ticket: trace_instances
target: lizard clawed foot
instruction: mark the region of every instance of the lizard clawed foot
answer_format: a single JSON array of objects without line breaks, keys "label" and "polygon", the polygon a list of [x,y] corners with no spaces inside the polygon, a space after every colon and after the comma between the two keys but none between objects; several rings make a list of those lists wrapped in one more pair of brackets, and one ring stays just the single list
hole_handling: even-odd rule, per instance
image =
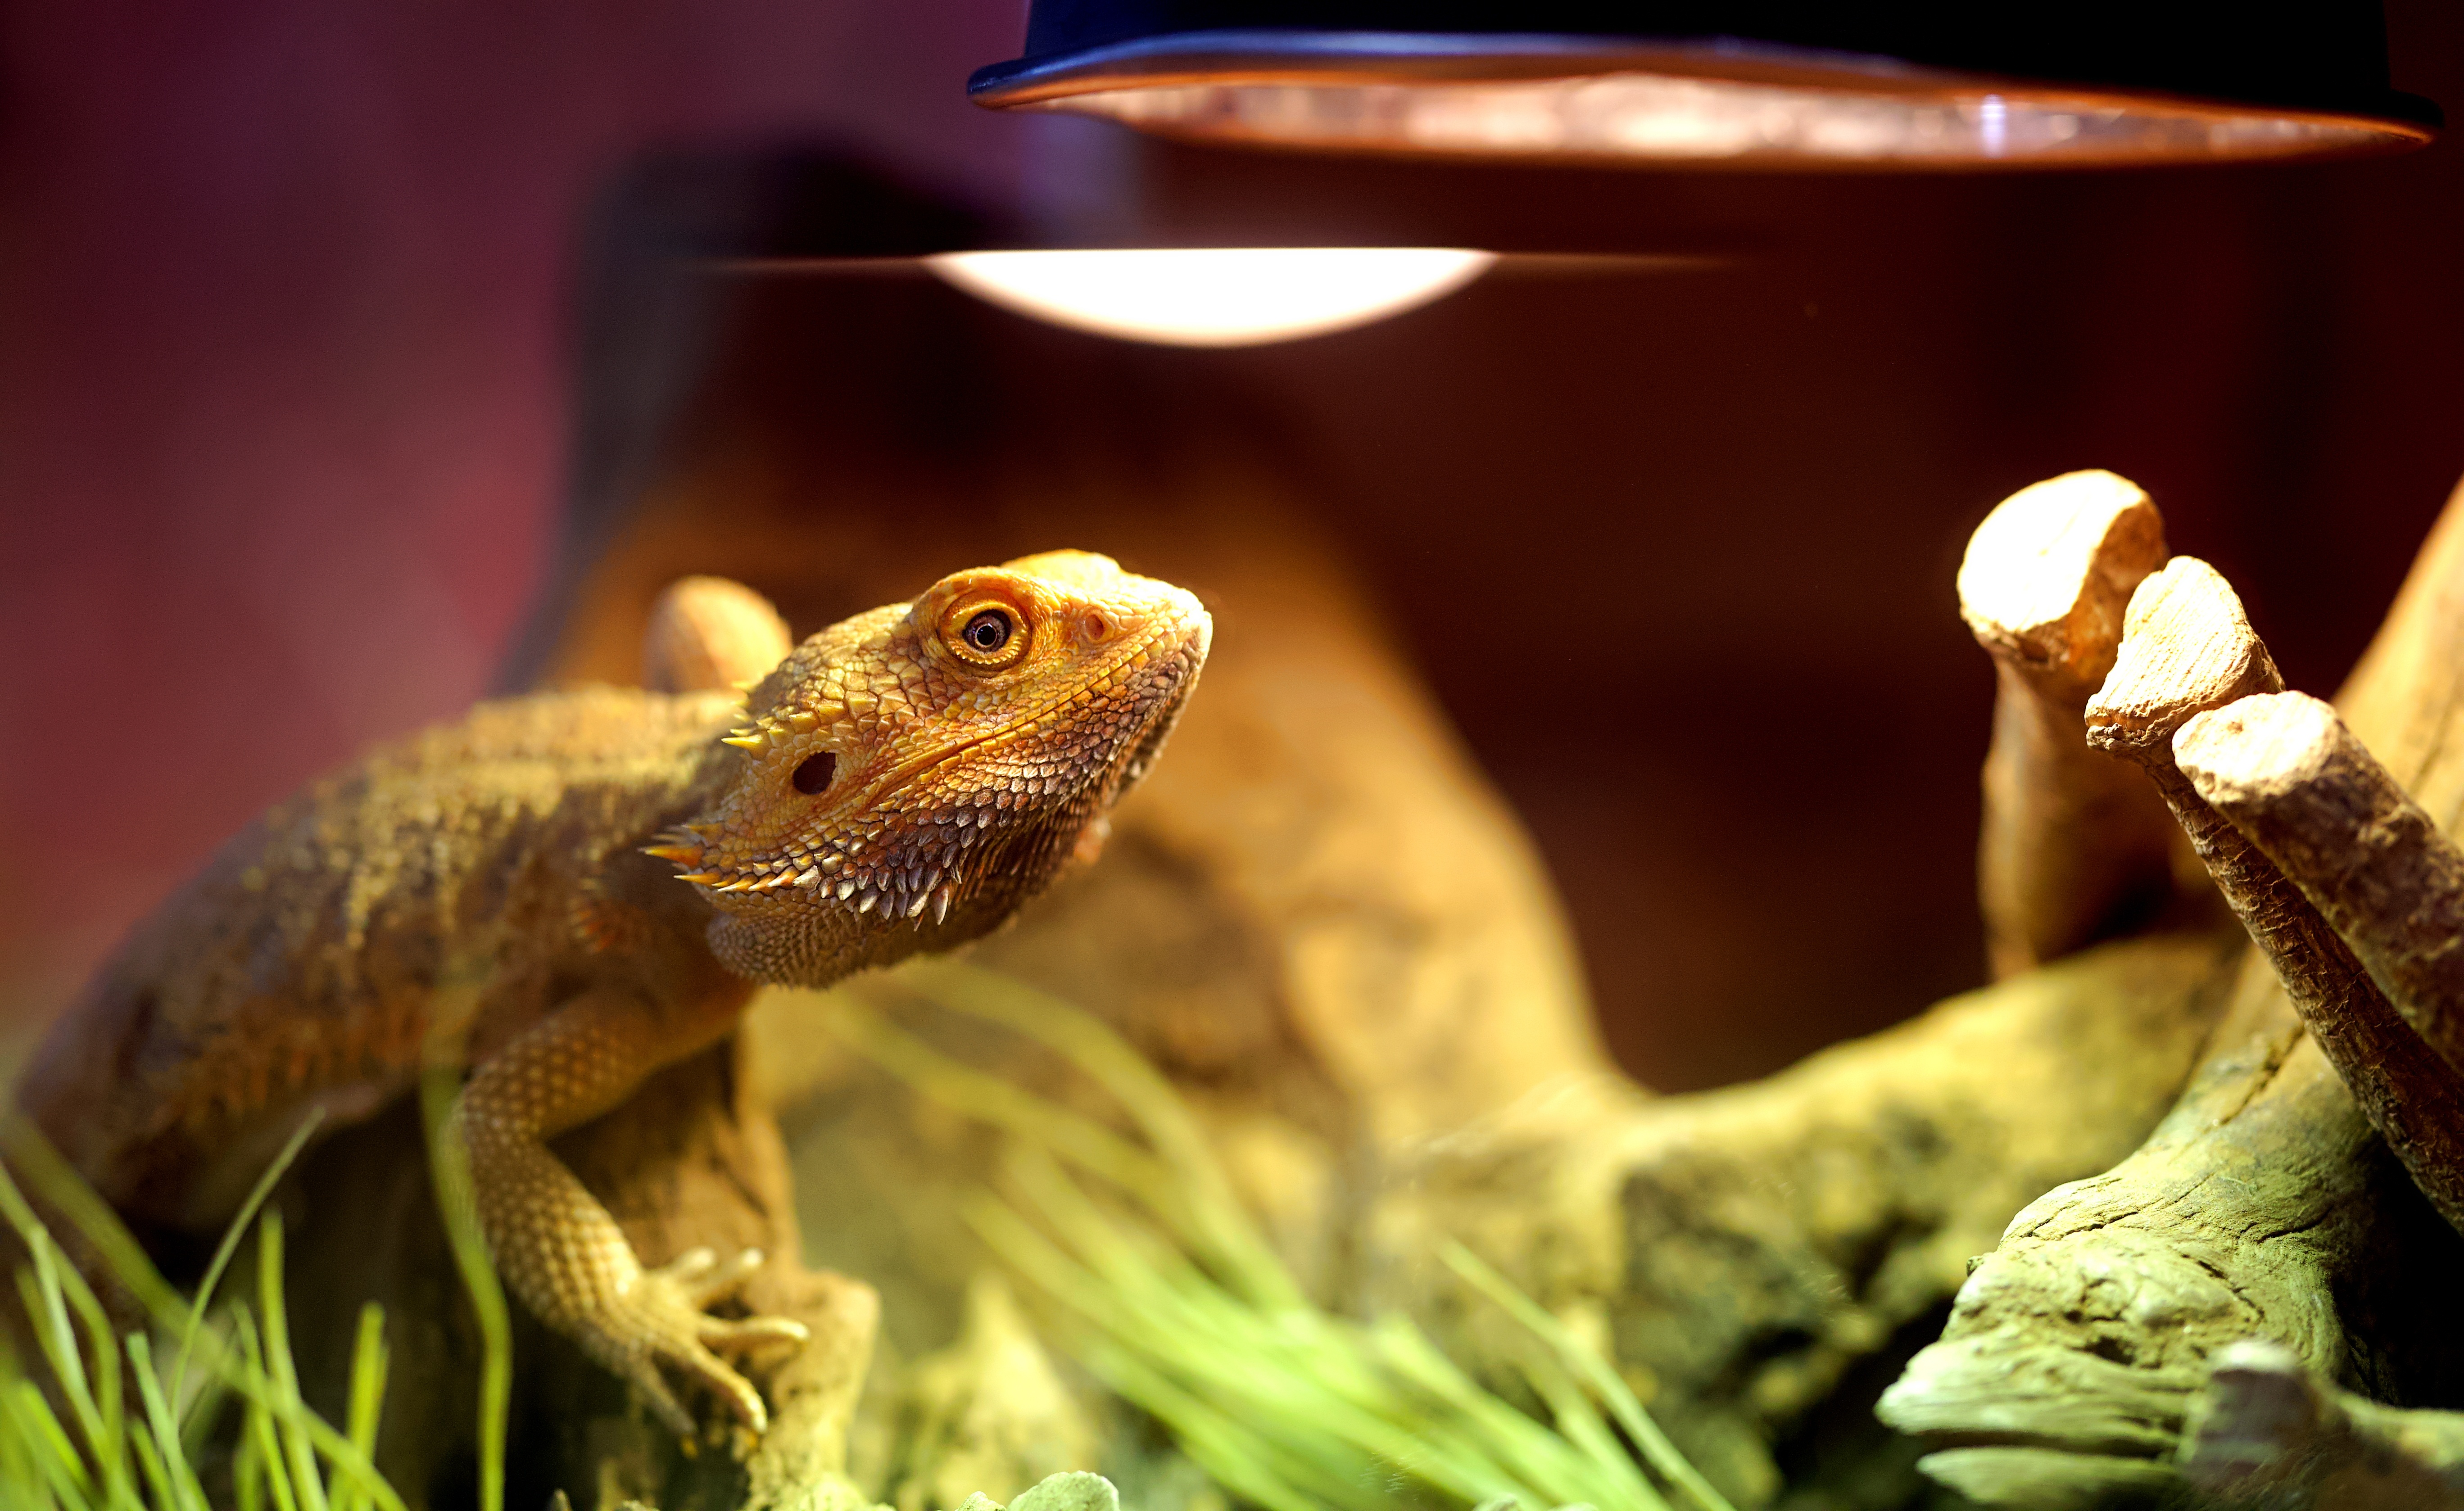
[{"label": "lizard clawed foot", "polygon": [[712,1352],[712,1347],[744,1347],[772,1342],[803,1342],[810,1336],[804,1325],[786,1317],[715,1318],[704,1309],[740,1286],[764,1259],[759,1249],[746,1249],[722,1263],[708,1248],[695,1248],[659,1268],[645,1271],[595,1323],[602,1358],[641,1391],[655,1414],[682,1438],[691,1439],[694,1427],[659,1368],[663,1362],[719,1395],[755,1434],[767,1431],[767,1409],[749,1380]]}]

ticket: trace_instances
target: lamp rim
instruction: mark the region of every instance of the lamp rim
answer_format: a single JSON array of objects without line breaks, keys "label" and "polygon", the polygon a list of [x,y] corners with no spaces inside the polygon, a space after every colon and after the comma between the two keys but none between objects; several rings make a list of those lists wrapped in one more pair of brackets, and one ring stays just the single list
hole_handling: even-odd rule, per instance
[{"label": "lamp rim", "polygon": [[[1972,99],[1990,95],[2057,108],[2151,110],[2197,119],[2262,118],[2343,129],[2350,140],[2323,147],[2315,142],[2232,159],[2131,155],[2112,162],[2237,161],[2386,154],[2427,145],[2445,124],[2438,106],[2390,88],[2363,102],[2328,105],[2176,93],[2135,85],[2022,77],[1914,63],[1900,58],[1732,37],[1639,37],[1627,34],[1352,30],[1249,27],[1176,32],[1023,56],[977,70],[966,86],[971,101],[989,109],[1064,109],[1083,96],[1201,84],[1335,86],[1531,82],[1631,75],[1916,99]],[[1234,137],[1141,121],[1140,127],[1162,135],[1274,145],[1272,137]],[[1867,164],[1887,169],[1972,165],[1897,159]],[[1993,160],[1996,168],[2029,165],[2024,157]],[[2072,156],[2044,166],[2079,165]],[[1657,166],[1673,160],[1638,159]]]}]

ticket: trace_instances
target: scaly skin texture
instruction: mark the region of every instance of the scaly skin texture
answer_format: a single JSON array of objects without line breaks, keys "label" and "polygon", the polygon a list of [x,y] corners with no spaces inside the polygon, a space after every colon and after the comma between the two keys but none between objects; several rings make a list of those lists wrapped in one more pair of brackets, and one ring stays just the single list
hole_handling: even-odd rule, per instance
[{"label": "scaly skin texture", "polygon": [[260,818],[139,931],[46,1041],[18,1090],[19,1104],[111,1203],[144,1229],[207,1231],[227,1220],[255,1172],[314,1106],[337,1123],[365,1116],[407,1088],[442,1043],[473,1067],[451,1129],[467,1148],[479,1218],[503,1277],[527,1306],[636,1386],[673,1427],[691,1430],[661,1366],[712,1389],[758,1432],[767,1420],[759,1393],[709,1347],[803,1336],[784,1319],[717,1320],[702,1310],[759,1258],[691,1252],[661,1271],[644,1270],[605,1210],[545,1147],[554,1134],[618,1107],[649,1074],[728,1034],[756,984],[824,985],[854,971],[957,944],[993,929],[1073,858],[1094,854],[1111,803],[1153,761],[1204,660],[1211,624],[1193,596],[1090,555],[1063,551],[950,576],[913,602],[869,611],[808,639],[747,695],[586,690],[505,700],[364,758]]}]

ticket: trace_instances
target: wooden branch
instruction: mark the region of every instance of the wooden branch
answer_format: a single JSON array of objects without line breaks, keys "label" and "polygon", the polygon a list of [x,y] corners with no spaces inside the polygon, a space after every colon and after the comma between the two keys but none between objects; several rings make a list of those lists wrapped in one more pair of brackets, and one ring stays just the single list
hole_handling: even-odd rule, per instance
[{"label": "wooden branch", "polygon": [[[2464,860],[2343,725],[2329,706],[2296,692],[2248,698],[2186,723],[2173,741],[2181,774],[2197,800],[2233,821],[2234,833],[2276,876],[2265,892],[2248,904],[2226,888],[2280,974],[2299,1010],[2365,1111],[2441,1214],[2464,1232],[2464,1074],[2400,1014],[2370,976],[2402,988],[2453,1046],[2454,989],[2464,977],[2458,929],[2464,922]],[[2298,911],[2282,895],[2298,886]],[[2334,929],[2321,939],[2318,927],[2333,917]],[[2356,949],[2376,958],[2367,973]]]},{"label": "wooden branch", "polygon": [[2323,701],[2297,692],[2249,698],[2189,721],[2173,741],[2177,763],[2206,801],[2222,813],[2296,884],[2355,952],[2373,978],[2421,1035],[2452,1065],[2464,1066],[2464,856]]},{"label": "wooden branch", "polygon": [[1651,1412],[1699,1469],[1741,1506],[1768,1504],[1796,1487],[1773,1445],[1816,1441],[1815,1422],[1830,1423],[1821,1460],[1793,1468],[1819,1485],[1858,1484],[1865,1505],[1920,1504],[1913,1482],[1890,1498],[1873,1487],[1914,1479],[1904,1456],[1866,1425],[1875,1361],[1925,1340],[1971,1262],[2036,1192],[2108,1166],[2136,1145],[2171,1101],[2215,1022],[2227,953],[2210,937],[2167,933],[2105,945],[1950,1000],[1893,1029],[1828,1050],[1765,1082],[1642,1102],[1573,1086],[1432,1142],[1420,1160],[1395,1171],[1375,1209],[1362,1268],[1376,1287],[1353,1303],[1372,1315],[1393,1307],[1425,1320],[1453,1356],[1477,1362],[1508,1390],[1524,1340],[1468,1316],[1424,1257],[1441,1237],[1475,1245],[1553,1313],[1596,1320],[1627,1375],[1654,1383]]},{"label": "wooden branch", "polygon": [[[2179,557],[2142,582],[2131,600],[2123,645],[2111,673],[2084,709],[2088,743],[2142,766],[2223,892],[2255,935],[2283,919],[2287,928],[2299,928],[2303,909],[2297,891],[2212,809],[2209,808],[2173,763],[2172,737],[2189,718],[2252,694],[2280,690],[2280,676],[2222,577],[2196,558]],[[2285,941],[2298,961],[2319,953],[2301,941]],[[2333,934],[2319,921],[2315,931],[2331,939]]]},{"label": "wooden branch", "polygon": [[655,600],[643,639],[643,685],[655,691],[723,690],[742,688],[770,673],[793,647],[793,636],[775,607],[762,595],[730,579],[693,575],[675,580]]},{"label": "wooden branch", "polygon": [[2253,694],[2282,690],[2282,677],[2248,623],[2238,599],[2215,569],[2194,557],[2176,557],[2136,587],[2125,614],[2123,639],[2111,672],[2084,707],[2088,741],[2096,746],[2143,763],[2169,764],[2169,742],[2174,733],[2193,715]]},{"label": "wooden branch", "polygon": [[2320,1381],[2293,1350],[2260,1340],[2247,1340],[2219,1350],[2206,1391],[2191,1412],[2179,1457],[2183,1479],[2230,1506],[2282,1508],[2313,1506],[2340,1511],[2464,1511],[2464,1412],[2392,1410]]},{"label": "wooden branch", "polygon": [[2161,517],[2144,491],[2109,471],[2079,471],[2041,482],[2010,496],[1971,535],[1957,579],[1963,619],[1996,665],[1997,695],[1992,741],[1984,768],[1978,881],[1991,963],[1997,978],[2030,968],[2129,930],[2161,910],[2171,891],[2171,818],[2134,770],[2088,747],[2083,733],[2083,707],[2113,666],[2130,593],[2167,557]]},{"label": "wooden branch", "polygon": [[[2298,1013],[2370,1120],[2441,1215],[2464,1232],[2464,1083],[2396,1011],[2337,931],[2266,854],[2211,804],[2176,762],[2175,740],[2197,715],[2281,689],[2281,679],[2223,577],[2193,558],[2179,558],[2134,593],[2121,656],[2105,685],[2087,706],[2088,739],[2145,766],[2231,906],[2279,976]],[[2242,793],[2266,781],[2264,749],[2238,751],[2237,726],[2228,721],[2202,731],[2211,770],[2223,763],[2221,785]]]},{"label": "wooden branch", "polygon": [[[2291,1347],[2308,1368],[2397,1402],[2453,1398],[2453,1343],[2464,1317],[2453,1281],[2464,1249],[2368,1124],[2264,956],[2253,951],[2228,1011],[2179,1105],[2140,1150],[2105,1174],[2053,1189],[2024,1210],[1966,1281],[1941,1340],[1918,1354],[1877,1409],[1884,1422],[1932,1438],[1956,1456],[1922,1465],[1988,1504],[2015,1507],[2085,1502],[2060,1494],[2104,1474],[2121,1490],[2173,1453],[2220,1349],[2255,1335]],[[2356,731],[2451,834],[2464,808],[2464,496],[2459,491],[2339,704]],[[2262,656],[2227,594],[2204,628],[2123,646],[2102,712],[2110,743],[2155,746],[2199,711],[2124,695],[2132,660],[2175,666],[2174,699],[2188,682],[2210,707],[2273,689]],[[2149,618],[2208,570],[2180,562],[2139,589],[2130,620]]]}]

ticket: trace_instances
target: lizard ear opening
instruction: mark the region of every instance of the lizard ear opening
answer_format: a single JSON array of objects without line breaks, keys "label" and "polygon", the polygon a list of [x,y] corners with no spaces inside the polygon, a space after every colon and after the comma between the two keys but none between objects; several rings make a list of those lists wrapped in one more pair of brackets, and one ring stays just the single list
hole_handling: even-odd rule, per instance
[{"label": "lizard ear opening", "polygon": [[808,756],[796,767],[791,776],[791,782],[797,792],[807,796],[817,795],[827,789],[835,776],[837,757],[834,753],[824,751]]}]

